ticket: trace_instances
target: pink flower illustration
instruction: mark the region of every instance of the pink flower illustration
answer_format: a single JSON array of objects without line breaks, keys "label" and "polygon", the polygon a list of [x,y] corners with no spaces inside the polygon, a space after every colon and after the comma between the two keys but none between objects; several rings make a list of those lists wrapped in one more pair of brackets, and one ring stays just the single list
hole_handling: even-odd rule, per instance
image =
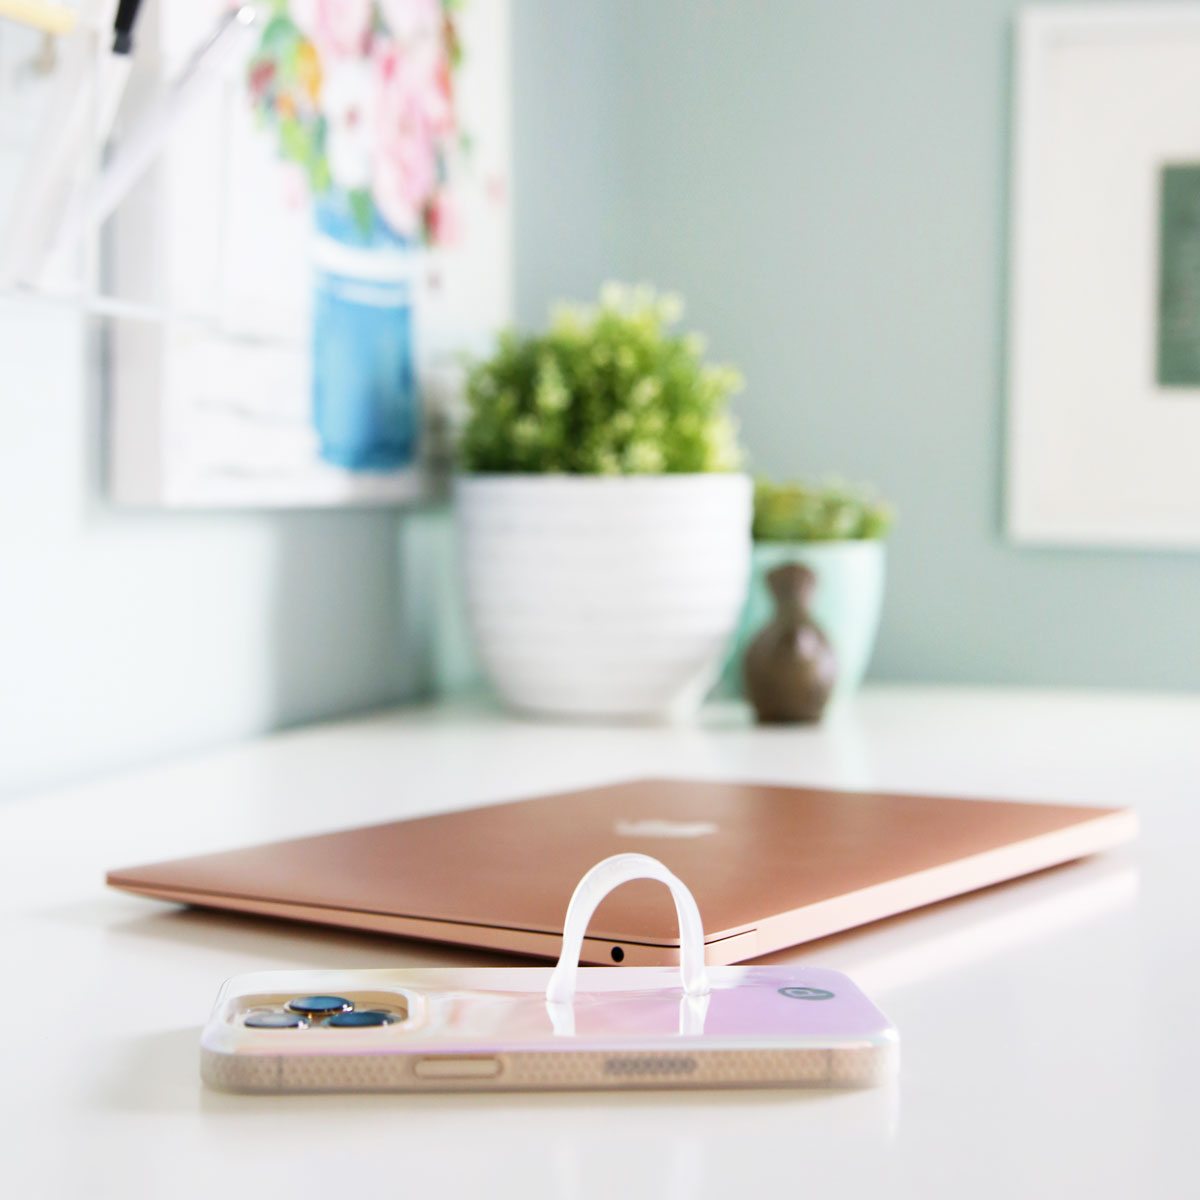
[{"label": "pink flower illustration", "polygon": [[453,247],[461,242],[463,234],[463,222],[459,205],[455,198],[447,191],[441,191],[432,200],[428,208],[428,232],[431,243],[440,246]]},{"label": "pink flower illustration", "polygon": [[461,221],[454,207],[454,189],[463,152],[455,110],[455,73],[464,55],[451,0],[275,0],[257,52],[247,64],[245,78],[253,109],[277,131],[280,158],[301,168],[315,197],[328,195],[348,208],[365,238],[380,221],[403,238],[422,244],[444,244],[457,240]]},{"label": "pink flower illustration", "polygon": [[364,49],[371,25],[373,5],[372,0],[290,0],[290,12],[297,26],[306,37],[316,45],[322,55],[350,56],[360,54]]},{"label": "pink flower illustration", "polygon": [[439,182],[439,139],[454,127],[448,72],[437,45],[399,47],[391,41],[380,44],[375,57],[376,94],[375,99],[376,132],[372,176],[372,193],[382,217],[396,233],[415,238],[422,230],[423,220]]}]

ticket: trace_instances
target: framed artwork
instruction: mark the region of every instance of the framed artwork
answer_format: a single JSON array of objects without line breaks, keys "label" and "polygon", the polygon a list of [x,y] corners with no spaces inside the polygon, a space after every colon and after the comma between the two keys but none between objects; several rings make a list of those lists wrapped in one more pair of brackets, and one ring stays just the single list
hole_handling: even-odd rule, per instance
[{"label": "framed artwork", "polygon": [[1132,5],[1027,9],[1018,17],[1010,334],[1007,522],[1010,535],[1017,542],[1163,548],[1200,547],[1200,4]]},{"label": "framed artwork", "polygon": [[[418,497],[427,489],[427,410],[430,396],[454,387],[463,352],[479,351],[511,314],[508,11],[506,0],[266,0],[214,81],[188,100],[159,159],[115,213],[109,239],[110,286],[127,313],[115,322],[111,342],[111,490],[120,502],[181,508],[387,504]],[[139,23],[138,56],[117,133],[155,105],[170,104],[169,90],[231,7],[227,0],[161,0],[145,10]]]}]

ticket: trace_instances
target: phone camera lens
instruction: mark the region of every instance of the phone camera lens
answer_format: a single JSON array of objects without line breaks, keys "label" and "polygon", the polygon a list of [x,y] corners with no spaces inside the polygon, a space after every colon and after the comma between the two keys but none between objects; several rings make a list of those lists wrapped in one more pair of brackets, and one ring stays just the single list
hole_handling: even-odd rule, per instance
[{"label": "phone camera lens", "polygon": [[286,1008],[291,1012],[309,1016],[324,1016],[335,1013],[348,1013],[354,1008],[352,1002],[342,997],[330,995],[312,995],[293,999],[287,1003]]},{"label": "phone camera lens", "polygon": [[295,1013],[275,1010],[271,1011],[251,1012],[245,1016],[243,1023],[246,1027],[261,1029],[305,1028],[309,1023],[305,1017]]},{"label": "phone camera lens", "polygon": [[376,1010],[356,1010],[336,1014],[326,1019],[323,1024],[329,1027],[342,1028],[356,1028],[387,1025],[395,1022],[395,1016],[388,1012]]}]

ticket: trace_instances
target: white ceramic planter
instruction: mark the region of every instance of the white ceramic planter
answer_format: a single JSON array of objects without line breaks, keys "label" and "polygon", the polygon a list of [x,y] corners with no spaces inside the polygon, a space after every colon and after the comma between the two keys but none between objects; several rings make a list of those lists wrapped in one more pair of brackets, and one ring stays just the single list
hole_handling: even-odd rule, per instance
[{"label": "white ceramic planter", "polygon": [[751,480],[739,474],[617,477],[493,475],[461,476],[455,492],[469,620],[483,666],[503,700],[519,709],[553,715],[662,719],[684,716],[696,709],[717,674],[743,605],[750,567]]}]

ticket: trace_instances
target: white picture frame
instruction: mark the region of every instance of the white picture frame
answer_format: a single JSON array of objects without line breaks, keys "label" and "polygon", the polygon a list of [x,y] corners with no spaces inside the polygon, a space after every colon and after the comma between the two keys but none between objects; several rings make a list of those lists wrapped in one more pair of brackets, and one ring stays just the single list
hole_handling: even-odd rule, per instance
[{"label": "white picture frame", "polygon": [[1190,550],[1200,547],[1200,386],[1163,386],[1160,344],[1160,254],[1165,238],[1162,210],[1165,170],[1177,164],[1200,164],[1200,3],[1161,5],[1134,4],[1023,9],[1017,23],[1014,120],[1008,381],[1006,521],[1008,537],[1016,543]]},{"label": "white picture frame", "polygon": [[[341,235],[358,236],[352,206],[345,204],[323,224],[305,172],[279,155],[280,132],[251,103],[256,59],[280,9],[287,21],[303,10],[333,44],[339,10],[278,0],[260,6],[259,24],[213,84],[183,110],[162,153],[117,210],[108,230],[108,282],[116,301],[110,336],[109,493],[122,505],[176,509],[392,506],[433,495],[444,449],[431,434],[434,421],[452,414],[462,382],[462,357],[487,352],[497,331],[512,320],[511,95],[508,0],[470,0],[453,11],[462,67],[453,73],[454,136],[466,146],[453,189],[455,238],[428,248],[413,234],[404,249],[380,238],[365,248]],[[364,38],[389,46],[313,51],[298,14],[292,22],[304,36],[315,107],[328,129],[338,131],[341,160],[364,149],[356,132],[384,123],[375,113],[410,97],[385,93],[376,76],[414,74],[431,53],[429,33],[401,34],[382,24],[384,12],[414,19],[441,10],[442,0],[376,0]],[[228,0],[159,1],[138,19],[138,56],[119,125],[128,129],[188,62],[229,8]],[[320,337],[314,316],[330,312],[343,330],[354,319],[386,360],[380,371],[406,375],[403,426],[363,449],[364,429],[387,421],[398,404],[362,393],[371,410],[351,417],[332,384],[354,372],[357,345],[344,339],[331,356],[328,320]],[[327,150],[333,195],[340,188],[331,131]],[[412,165],[404,160],[391,173],[408,183]],[[392,336],[400,311],[408,322],[403,338]],[[392,325],[368,324],[372,312],[387,313]],[[383,228],[377,211],[366,219],[372,230]],[[318,345],[326,347],[324,370],[317,365]]]}]

